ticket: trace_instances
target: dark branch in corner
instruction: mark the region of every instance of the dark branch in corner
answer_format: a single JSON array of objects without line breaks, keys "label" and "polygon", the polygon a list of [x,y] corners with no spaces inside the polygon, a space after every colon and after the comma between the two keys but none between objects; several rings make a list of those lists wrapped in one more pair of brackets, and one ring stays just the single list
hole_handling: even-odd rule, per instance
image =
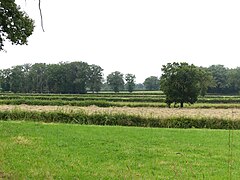
[{"label": "dark branch in corner", "polygon": [[41,0],[39,0],[39,9],[41,20],[41,25],[43,32],[45,32],[44,29],[43,24],[43,20],[41,6]]}]

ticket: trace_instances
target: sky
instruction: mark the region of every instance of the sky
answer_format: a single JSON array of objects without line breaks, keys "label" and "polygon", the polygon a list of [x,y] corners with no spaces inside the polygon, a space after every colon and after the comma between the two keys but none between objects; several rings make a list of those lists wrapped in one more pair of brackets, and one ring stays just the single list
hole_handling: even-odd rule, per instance
[{"label": "sky", "polygon": [[100,65],[104,70],[105,76],[114,71],[119,71],[124,74],[129,73],[135,74],[137,83],[142,83],[148,76],[156,76],[160,77],[162,65],[172,62],[185,62],[199,66],[207,67],[214,64],[222,64],[229,68],[234,68],[239,66],[240,54],[240,25],[239,21],[240,13],[240,0],[234,0],[135,0],[70,0],[66,1],[52,0],[42,0],[41,6],[43,15],[43,20],[45,32],[41,29],[40,17],[38,7],[38,0],[16,0],[16,3],[20,5],[35,22],[35,29],[33,35],[29,37],[28,45],[22,46],[18,46],[7,43],[5,47],[6,52],[0,52],[0,69],[6,68],[27,63],[51,63],[79,61],[83,61],[92,64]]}]

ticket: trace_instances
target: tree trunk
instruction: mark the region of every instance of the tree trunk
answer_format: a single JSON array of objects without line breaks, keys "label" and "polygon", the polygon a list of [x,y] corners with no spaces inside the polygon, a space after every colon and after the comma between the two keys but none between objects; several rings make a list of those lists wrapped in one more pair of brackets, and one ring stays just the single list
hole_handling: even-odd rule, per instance
[{"label": "tree trunk", "polygon": [[181,108],[183,108],[183,104],[185,103],[181,102],[180,105]]},{"label": "tree trunk", "polygon": [[167,103],[167,107],[170,108],[171,107],[171,103]]}]

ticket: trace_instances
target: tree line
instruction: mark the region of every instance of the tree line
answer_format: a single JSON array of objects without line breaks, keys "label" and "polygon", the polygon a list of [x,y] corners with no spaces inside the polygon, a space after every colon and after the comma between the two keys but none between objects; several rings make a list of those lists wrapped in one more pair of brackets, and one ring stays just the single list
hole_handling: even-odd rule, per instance
[{"label": "tree line", "polygon": [[[147,77],[143,83],[135,83],[136,75],[129,73],[124,75],[122,72],[116,71],[109,74],[105,81],[103,75],[103,68],[97,65],[90,65],[85,62],[62,62],[55,64],[50,64],[40,63],[19,65],[9,68],[0,70],[0,87],[2,92],[27,93],[61,93],[68,94],[86,93],[87,91],[98,92],[101,90],[110,90],[117,92],[124,90],[131,92],[135,90],[150,90],[154,91],[164,89],[164,83],[160,83],[164,77],[181,64],[175,63],[169,63],[162,68],[162,76],[159,78],[155,76]],[[222,65],[213,65],[207,68],[201,67],[196,67],[198,70],[198,85],[200,94],[204,96],[207,93],[230,94],[238,94],[240,89],[240,68],[231,69],[227,68]],[[180,83],[182,79],[186,79],[192,76],[181,77],[178,75],[179,80],[177,81]],[[185,64],[187,67],[192,65]]]},{"label": "tree line", "polygon": [[11,68],[0,70],[0,78],[1,90],[5,92],[10,91],[16,93],[16,92],[21,93],[69,93],[74,94],[79,93],[79,94],[87,92],[87,88],[92,91],[96,92],[100,91],[102,83],[102,79],[103,75],[102,73],[103,69],[97,65],[90,65],[85,62],[73,62],[69,63],[65,62],[64,63],[52,64],[38,63],[31,65],[32,64],[27,64],[15,66]]},{"label": "tree line", "polygon": [[51,93],[74,94],[80,94],[87,93],[87,91],[94,92],[99,92],[100,90],[104,90],[117,92],[125,90],[132,92],[135,90],[159,90],[160,83],[158,78],[154,76],[149,77],[145,80],[144,84],[135,84],[136,75],[129,73],[125,75],[118,71],[113,72],[109,74],[105,81],[103,75],[103,68],[97,65],[90,65],[85,62],[75,62],[62,62],[55,64],[38,63],[32,64],[27,64],[14,66],[10,68],[0,70],[0,90],[3,92],[26,93]]},{"label": "tree line", "polygon": [[0,70],[0,88],[2,92],[27,93],[51,93],[74,94],[80,94],[87,93],[87,91],[95,92],[99,92],[101,89],[106,90],[112,90],[116,92],[126,89],[131,93],[135,88],[135,75],[131,74],[127,74],[124,76],[121,72],[117,71],[113,72],[107,76],[107,80],[104,84],[103,70],[100,66],[96,65],[90,65],[85,62],[63,62],[55,64],[36,63],[32,65],[28,64],[14,66],[10,68]]}]

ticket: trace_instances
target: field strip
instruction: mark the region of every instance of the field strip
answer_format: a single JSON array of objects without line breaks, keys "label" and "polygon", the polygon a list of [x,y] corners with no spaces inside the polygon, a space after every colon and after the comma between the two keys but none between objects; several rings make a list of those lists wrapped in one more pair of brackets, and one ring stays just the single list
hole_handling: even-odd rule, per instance
[{"label": "field strip", "polygon": [[54,111],[73,112],[84,111],[88,114],[100,113],[115,114],[119,114],[138,115],[144,117],[156,117],[160,118],[179,117],[205,118],[205,117],[222,119],[223,118],[232,119],[236,119],[240,120],[240,109],[236,109],[232,108],[228,109],[198,109],[182,108],[184,109],[176,108],[164,108],[142,107],[136,107],[132,108],[128,107],[111,107],[105,108],[94,106],[83,107],[69,106],[40,106],[20,105],[0,105],[0,111],[20,110],[29,111],[38,111],[43,112]]}]

